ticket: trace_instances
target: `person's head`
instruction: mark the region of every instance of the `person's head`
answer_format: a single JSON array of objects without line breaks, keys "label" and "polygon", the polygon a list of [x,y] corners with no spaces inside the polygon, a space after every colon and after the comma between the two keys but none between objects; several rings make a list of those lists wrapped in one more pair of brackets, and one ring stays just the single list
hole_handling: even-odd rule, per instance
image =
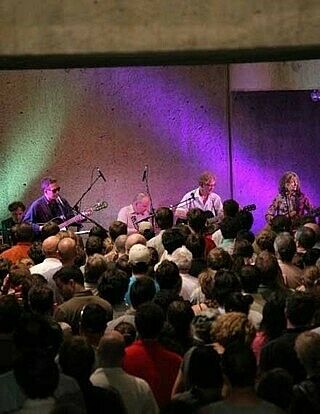
[{"label": "person's head", "polygon": [[310,228],[315,232],[316,236],[316,242],[319,242],[320,240],[320,226],[317,224],[313,222],[308,222],[304,224],[305,227],[309,227]]},{"label": "person's head", "polygon": [[315,232],[309,227],[303,226],[298,228],[295,234],[295,238],[297,246],[307,250],[312,248],[316,242],[316,236]]},{"label": "person's head", "polygon": [[135,323],[138,334],[141,339],[156,339],[159,335],[163,327],[165,319],[164,313],[160,306],[156,304],[151,302],[147,302],[138,307],[136,311],[135,318]]},{"label": "person's head", "polygon": [[176,249],[180,247],[184,244],[184,238],[179,229],[175,228],[171,228],[164,231],[162,235],[162,242],[164,247],[166,251],[170,254]]},{"label": "person's head", "polygon": [[149,212],[150,206],[150,199],[148,195],[144,193],[138,193],[134,198],[132,203],[135,213],[141,214],[145,214]]},{"label": "person's head", "polygon": [[208,196],[215,188],[216,182],[216,178],[211,172],[207,171],[204,171],[200,176],[198,180],[201,195],[204,196]]},{"label": "person's head", "polygon": [[283,232],[290,232],[291,230],[291,222],[290,218],[284,215],[275,215],[277,216],[273,217],[270,224],[271,224],[271,230],[277,234]]},{"label": "person's head", "polygon": [[237,220],[238,220],[240,232],[241,230],[245,230],[250,231],[252,227],[254,220],[253,214],[249,211],[245,210],[240,210],[236,215]]},{"label": "person's head", "polygon": [[234,250],[234,256],[238,256],[242,258],[251,258],[253,255],[254,251],[252,245],[249,241],[245,240],[237,240],[235,241]]},{"label": "person's head", "polygon": [[15,361],[14,368],[14,376],[18,385],[23,391],[27,398],[32,399],[45,399],[49,397],[53,397],[54,392],[58,386],[59,378],[59,369],[52,356],[48,355],[43,351],[36,350],[32,352],[28,352],[26,355],[22,355]]},{"label": "person's head", "polygon": [[34,265],[38,264],[43,262],[45,258],[45,254],[43,253],[42,244],[42,243],[38,241],[34,241],[28,251],[28,257],[33,261]]},{"label": "person's head", "polygon": [[61,347],[59,354],[59,364],[63,373],[76,379],[79,384],[87,383],[92,372],[95,360],[95,356],[93,347],[86,341],[86,339],[80,336],[72,336],[64,341]]},{"label": "person's head", "polygon": [[177,337],[184,337],[190,335],[191,323],[193,319],[194,315],[190,301],[176,300],[174,301],[168,306],[167,317],[168,322],[173,326],[175,333]]},{"label": "person's head", "polygon": [[100,254],[100,255],[104,254],[104,250],[103,239],[97,236],[89,236],[86,242],[85,249],[87,256],[91,256],[95,254]]},{"label": "person's head", "polygon": [[84,278],[83,274],[79,268],[75,266],[64,266],[54,274],[53,278],[59,290],[65,301],[73,297],[76,291],[78,285],[83,289],[84,285]]},{"label": "person's head", "polygon": [[103,240],[107,238],[108,236],[108,231],[102,227],[101,226],[97,226],[95,225],[90,229],[89,236],[94,236],[98,237]]},{"label": "person's head", "polygon": [[58,253],[58,257],[64,266],[65,265],[69,265],[73,264],[77,256],[77,245],[75,240],[69,237],[63,237],[59,242],[57,248]]},{"label": "person's head", "polygon": [[50,315],[53,313],[54,301],[54,294],[52,288],[47,284],[36,284],[30,288],[28,294],[28,298],[29,304],[31,311],[39,314],[46,315]]},{"label": "person's head", "polygon": [[285,297],[282,295],[273,294],[265,304],[262,313],[263,317],[260,325],[260,329],[265,333],[270,340],[278,337],[283,332],[286,327],[285,308]]},{"label": "person's head", "polygon": [[214,271],[211,269],[207,268],[207,269],[200,273],[198,277],[200,287],[202,292],[207,300],[211,300],[213,296],[214,286],[214,279],[216,271]]},{"label": "person's head", "polygon": [[161,207],[156,210],[155,215],[155,219],[158,226],[161,230],[165,230],[170,228],[173,226],[174,218],[173,212],[170,208],[166,207]]},{"label": "person's head", "polygon": [[125,249],[125,244],[127,239],[127,235],[121,235],[117,237],[114,243],[114,246],[115,250],[118,254],[119,255],[125,254],[126,250]]},{"label": "person's head", "polygon": [[296,245],[294,241],[294,238],[288,233],[283,232],[283,233],[278,234],[278,235],[275,239],[274,244],[274,248],[276,256],[280,258],[283,262],[291,262],[296,252]]},{"label": "person's head", "polygon": [[14,201],[8,205],[8,210],[10,213],[11,217],[16,224],[21,223],[24,213],[26,209],[25,205],[20,201]]},{"label": "person's head", "polygon": [[260,285],[260,273],[258,269],[255,265],[243,265],[238,273],[239,275],[244,292],[249,293],[256,293],[259,285]]},{"label": "person's head", "polygon": [[288,194],[299,193],[300,193],[300,183],[298,175],[294,172],[290,171],[288,171],[284,173],[279,182],[279,193],[284,196]]},{"label": "person's head", "polygon": [[284,285],[281,269],[275,256],[271,253],[265,250],[263,251],[257,256],[255,264],[258,269],[260,273],[260,277],[261,283],[267,287],[272,288],[282,288]]},{"label": "person's head", "polygon": [[236,200],[230,199],[223,201],[223,209],[224,217],[235,217],[236,215],[239,211],[239,204]]},{"label": "person's head", "polygon": [[260,251],[267,251],[271,253],[274,253],[274,242],[277,234],[271,230],[263,230],[257,235],[256,239],[256,243]]},{"label": "person's head", "polygon": [[22,224],[17,224],[12,228],[12,232],[14,235],[15,240],[18,242],[31,242],[33,239],[34,234],[32,228],[31,224],[27,223],[20,223]]},{"label": "person's head", "polygon": [[97,351],[98,359],[99,366],[104,367],[121,367],[122,363],[125,353],[125,341],[123,335],[118,332],[114,330],[106,333],[104,335],[100,340]]},{"label": "person's head", "polygon": [[227,216],[222,219],[220,226],[221,233],[224,239],[235,239],[238,231],[239,229],[239,223],[236,217],[229,217]]},{"label": "person's head", "polygon": [[108,301],[112,305],[114,305],[122,302],[126,292],[128,288],[129,280],[128,275],[115,264],[117,263],[109,262],[106,269],[102,274],[98,282],[98,287],[99,296]]},{"label": "person's head", "polygon": [[220,248],[213,248],[209,253],[207,257],[207,264],[210,269],[214,270],[218,270],[222,269],[226,270],[230,269],[232,264],[232,260],[230,254],[222,249]]},{"label": "person's head", "polygon": [[184,366],[183,372],[184,378],[184,382],[190,386],[190,388],[212,389],[216,389],[218,397],[222,395],[221,394],[223,383],[223,379],[220,356],[213,347],[202,345],[194,347],[188,352],[188,362]]},{"label": "person's head", "polygon": [[262,374],[257,387],[257,396],[264,400],[272,403],[281,408],[284,412],[288,412],[290,405],[292,397],[293,389],[293,379],[291,375],[285,369],[281,368],[274,368]]},{"label": "person's head", "polygon": [[225,351],[222,356],[222,369],[232,388],[246,388],[248,387],[253,388],[254,386],[257,372],[257,368],[255,356],[252,350],[249,345],[245,344],[233,343],[226,347]]},{"label": "person's head", "polygon": [[132,285],[130,291],[130,302],[133,308],[136,309],[141,305],[147,302],[150,302],[154,297],[156,293],[156,289],[155,287],[154,280],[149,277],[145,276],[140,276]]},{"label": "person's head", "polygon": [[240,292],[231,292],[227,297],[225,301],[225,311],[228,312],[239,312],[243,313],[247,315],[249,314],[250,306],[251,306],[253,302],[253,298],[252,296],[248,294],[244,294]]},{"label": "person's head", "polygon": [[20,318],[22,309],[21,308],[16,297],[13,295],[2,295],[0,298],[0,334],[8,334],[13,332]]},{"label": "person's head", "polygon": [[86,282],[88,283],[92,283],[96,284],[98,281],[100,277],[107,268],[107,263],[104,257],[100,254],[95,253],[91,256],[89,256],[85,265],[85,272],[84,277]]},{"label": "person's head", "polygon": [[130,345],[135,341],[137,333],[136,330],[135,326],[131,323],[125,322],[124,321],[119,323],[113,329],[123,335],[125,341],[125,345],[126,347]]},{"label": "person's head", "polygon": [[304,255],[303,253],[302,260],[303,264],[305,267],[312,266],[316,265],[317,261],[320,257],[320,249],[316,248],[311,248],[306,251]]},{"label": "person's head", "polygon": [[220,316],[220,311],[216,308],[209,308],[194,316],[191,325],[191,332],[193,339],[196,344],[212,344],[211,333],[211,327],[213,322]]},{"label": "person's head", "polygon": [[192,253],[193,258],[204,258],[205,254],[205,239],[203,235],[191,233],[187,238],[185,245],[188,250]]},{"label": "person's head", "polygon": [[109,234],[112,241],[114,242],[118,236],[127,234],[127,224],[124,223],[120,221],[113,221],[109,227]]},{"label": "person's head", "polygon": [[109,313],[101,306],[99,304],[89,303],[82,308],[81,315],[79,325],[79,329],[80,335],[85,336],[90,338],[91,336],[95,335],[100,338],[103,334],[110,319]]},{"label": "person's head", "polygon": [[42,249],[44,254],[46,258],[53,258],[58,257],[58,251],[59,237],[55,236],[50,236],[43,241],[42,245]]},{"label": "person's head", "polygon": [[48,237],[57,235],[60,231],[59,225],[56,223],[52,221],[48,221],[50,222],[44,224],[41,230],[41,240],[43,241]]},{"label": "person's head", "polygon": [[161,290],[165,289],[168,290],[172,290],[178,292],[180,291],[182,282],[181,275],[180,277],[178,266],[172,261],[165,260],[161,262],[155,273],[156,282],[157,281]]},{"label": "person's head", "polygon": [[307,291],[312,291],[314,290],[319,291],[320,283],[320,268],[314,265],[315,266],[308,266],[302,270],[302,283],[305,287]]},{"label": "person's head", "polygon": [[148,247],[142,244],[135,244],[130,248],[129,255],[129,261],[132,267],[132,269],[133,273],[138,274],[145,273],[147,272],[151,257],[150,258],[150,253]]},{"label": "person's head", "polygon": [[320,371],[320,335],[311,331],[307,331],[302,333],[296,338],[295,345],[295,350],[297,354],[298,358],[304,367],[306,371],[308,376],[315,375],[319,375]]},{"label": "person's head", "polygon": [[177,265],[180,272],[181,273],[187,273],[190,271],[192,262],[192,254],[185,246],[181,246],[183,247],[177,249],[173,252],[171,256],[171,260]]},{"label": "person's head", "polygon": [[56,179],[51,177],[44,177],[41,181],[41,189],[44,195],[49,202],[58,199],[60,191],[60,187]]},{"label": "person's head", "polygon": [[285,314],[287,319],[293,327],[303,327],[311,325],[312,321],[316,308],[315,298],[311,295],[307,293],[299,292],[294,292],[293,294],[288,296],[286,300]]},{"label": "person's head", "polygon": [[136,244],[141,244],[146,246],[147,241],[145,237],[142,235],[138,233],[133,233],[128,236],[125,243],[125,250],[127,254],[128,254],[131,248]]},{"label": "person's head", "polygon": [[242,229],[237,232],[236,241],[240,241],[245,240],[249,242],[251,244],[253,244],[255,240],[255,236],[253,232],[249,230],[246,230]]},{"label": "person's head", "polygon": [[207,218],[204,212],[204,211],[199,208],[191,208],[187,213],[187,218],[188,224],[193,231],[197,234],[202,234],[205,232],[206,226]]},{"label": "person's head", "polygon": [[214,281],[214,285],[213,298],[217,301],[220,306],[224,306],[226,298],[228,297],[228,295],[234,292],[241,292],[242,286],[239,278],[234,272],[223,270],[218,270],[215,275]]}]

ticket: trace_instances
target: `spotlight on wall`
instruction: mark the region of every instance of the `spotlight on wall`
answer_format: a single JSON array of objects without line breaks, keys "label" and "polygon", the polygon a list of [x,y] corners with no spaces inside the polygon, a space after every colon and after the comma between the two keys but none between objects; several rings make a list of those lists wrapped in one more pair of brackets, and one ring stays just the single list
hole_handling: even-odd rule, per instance
[{"label": "spotlight on wall", "polygon": [[318,89],[316,89],[312,91],[311,90],[310,97],[313,102],[320,102],[320,90]]}]

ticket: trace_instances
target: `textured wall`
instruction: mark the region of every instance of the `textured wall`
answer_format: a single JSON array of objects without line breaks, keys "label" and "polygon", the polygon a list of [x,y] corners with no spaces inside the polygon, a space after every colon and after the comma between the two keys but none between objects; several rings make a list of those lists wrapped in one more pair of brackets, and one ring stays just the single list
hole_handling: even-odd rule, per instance
[{"label": "textured wall", "polygon": [[278,182],[284,171],[291,170],[296,171],[300,177],[302,184],[302,190],[308,195],[315,206],[320,206],[320,183],[318,178],[320,171],[319,159],[320,145],[320,104],[312,102],[310,98],[310,91],[290,91],[285,92],[266,92],[232,93],[232,142],[234,174],[234,197],[241,199],[247,204],[254,202],[258,208],[255,215],[257,222],[257,229],[264,221],[264,215],[267,207],[277,192]]},{"label": "textured wall", "polygon": [[230,196],[229,181],[227,124],[226,119],[227,85],[226,67],[222,66],[192,67],[125,68],[99,69],[26,71],[0,71],[0,142],[1,216],[5,216],[7,204],[14,199],[21,199],[28,203],[40,193],[38,187],[40,178],[48,174],[55,175],[59,179],[65,196],[74,204],[96,175],[95,167],[99,166],[107,178],[107,184],[100,179],[84,200],[83,207],[103,199],[108,200],[109,208],[102,212],[96,213],[94,217],[106,225],[115,217],[120,206],[129,204],[134,194],[145,189],[141,179],[144,165],[148,164],[150,168],[150,187],[155,207],[177,203],[185,192],[195,186],[198,175],[203,169],[211,169],[217,173],[218,181],[217,190],[224,198]]}]

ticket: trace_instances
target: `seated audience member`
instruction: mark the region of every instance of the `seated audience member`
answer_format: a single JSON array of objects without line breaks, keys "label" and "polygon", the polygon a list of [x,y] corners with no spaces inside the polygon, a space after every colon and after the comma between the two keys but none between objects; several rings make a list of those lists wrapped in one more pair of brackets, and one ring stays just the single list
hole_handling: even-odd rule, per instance
[{"label": "seated audience member", "polygon": [[138,232],[138,226],[137,222],[145,219],[147,221],[150,214],[150,199],[148,195],[143,193],[138,193],[134,198],[132,204],[121,208],[118,214],[117,220],[122,222],[127,225],[127,229],[128,234],[134,233]]},{"label": "seated audience member", "polygon": [[237,292],[241,292],[242,288],[240,280],[238,276],[234,272],[222,270],[216,272],[214,279],[213,300],[217,301],[216,302],[216,308],[217,306],[222,314],[223,314],[226,301],[228,297],[231,293]]},{"label": "seated audience member", "polygon": [[124,255],[126,254],[125,244],[128,236],[126,235],[121,235],[116,238],[116,239],[113,245],[113,247],[111,251],[105,255],[105,258],[107,262],[115,262]]},{"label": "seated audience member", "polygon": [[16,244],[10,248],[1,253],[0,257],[9,260],[14,264],[20,260],[24,258],[28,257],[28,252],[32,245],[33,237],[32,225],[26,223],[22,223],[14,226],[12,231],[16,240]]},{"label": "seated audience member", "polygon": [[[235,217],[239,211],[239,205],[237,201],[232,199],[228,199],[223,202],[223,217]],[[217,229],[212,235],[212,239],[217,247],[220,246],[223,241],[223,237],[221,231],[221,229]]]},{"label": "seated audience member", "polygon": [[[145,303],[138,308],[135,317],[135,322],[138,334],[140,339],[135,341],[131,346],[127,347],[123,365],[125,371],[130,374],[144,379],[149,384],[160,407],[163,406],[170,401],[171,391],[177,375],[181,361],[181,357],[178,354],[168,351],[159,343],[158,338],[163,327],[165,318],[163,311],[159,306],[153,303]],[[166,381],[162,380],[166,377]]]},{"label": "seated audience member", "polygon": [[182,364],[182,368],[178,374],[183,376],[182,380],[185,392],[173,394],[173,400],[185,402],[192,412],[196,412],[199,408],[222,399],[223,376],[221,370],[220,357],[216,351],[211,347],[203,346],[199,346],[193,347],[185,354]]},{"label": "seated audience member", "polygon": [[187,238],[185,244],[186,248],[192,253],[192,260],[191,267],[189,272],[191,276],[197,277],[203,271],[207,268],[207,262],[205,256],[205,241],[203,235],[191,234]]},{"label": "seated audience member", "polygon": [[269,402],[275,405],[281,409],[285,412],[289,412],[291,405],[292,400],[293,384],[293,380],[291,375],[285,370],[281,368],[276,368],[271,370],[270,370],[263,374],[260,379],[257,386],[257,396],[264,400]]},{"label": "seated audience member", "polygon": [[23,286],[30,283],[31,276],[29,268],[27,266],[20,264],[21,265],[16,264],[11,266],[10,267],[8,275],[4,279],[1,291],[3,295],[12,294],[16,296],[20,303],[24,306],[24,299],[25,299],[24,295],[26,286]]},{"label": "seated audience member", "polygon": [[97,287],[99,279],[106,270],[107,268],[107,263],[104,257],[101,254],[95,253],[93,255],[88,257],[84,270],[85,288],[87,289],[91,289],[96,296],[98,293]]},{"label": "seated audience member", "polygon": [[208,256],[207,261],[208,268],[212,269],[213,270],[230,270],[232,265],[232,259],[229,253],[224,250],[220,248],[216,248],[212,250],[211,250]]},{"label": "seated audience member", "polygon": [[126,322],[120,322],[114,327],[114,331],[116,331],[123,335],[125,343],[125,347],[129,346],[130,345],[135,341],[137,334],[135,326],[133,324]]},{"label": "seated audience member", "polygon": [[239,223],[236,217],[225,217],[221,222],[220,227],[223,239],[222,243],[217,247],[219,247],[226,251],[231,255],[233,254],[235,242],[236,237],[239,230]]},{"label": "seated audience member", "polygon": [[166,314],[169,304],[175,300],[182,300],[181,296],[179,296],[181,289],[182,283],[182,279],[179,273],[179,270],[177,266],[174,262],[168,260],[164,260],[158,267],[155,273],[155,278],[159,286],[160,290],[155,294],[154,302],[160,306]]},{"label": "seated audience member", "polygon": [[254,248],[255,248],[257,254],[266,251],[270,253],[274,254],[274,242],[277,235],[277,233],[276,233],[271,230],[265,229],[267,230],[262,230],[257,236],[255,240],[255,244]]},{"label": "seated audience member", "polygon": [[126,311],[128,307],[124,300],[125,294],[128,290],[129,278],[125,272],[118,267],[116,263],[110,262],[107,265],[106,270],[104,271],[99,279],[97,287],[98,295],[109,302],[113,308],[113,318],[115,319],[122,315]]},{"label": "seated audience member", "polygon": [[306,331],[297,336],[295,343],[295,350],[299,360],[305,370],[307,375],[306,379],[294,386],[293,391],[293,399],[290,413],[294,414],[307,413],[312,413],[316,414],[320,412],[320,335],[314,332]]},{"label": "seated audience member", "polygon": [[104,228],[101,226],[97,226],[95,225],[90,229],[89,236],[94,236],[98,237],[104,241],[108,236],[108,231]]},{"label": "seated audience member", "polygon": [[232,257],[233,261],[232,270],[238,274],[243,265],[253,264],[253,258],[254,252],[252,244],[246,240],[238,240],[236,239],[234,247],[234,252]]},{"label": "seated audience member", "polygon": [[316,241],[314,246],[313,247],[317,249],[319,249],[320,247],[320,226],[314,222],[309,221],[303,225],[306,227],[308,227],[312,229],[315,233],[316,237]]},{"label": "seated audience member", "polygon": [[20,224],[22,220],[25,210],[26,209],[24,204],[20,201],[14,201],[8,205],[8,210],[10,213],[10,217],[7,219],[2,221],[1,224],[2,229],[3,243],[11,245],[16,243],[16,239],[15,241],[14,236],[12,233],[12,229],[16,224]]},{"label": "seated audience member", "polygon": [[95,255],[93,254],[98,254],[102,255],[105,254],[104,246],[103,244],[103,240],[97,236],[89,236],[86,242],[85,249],[85,251],[88,257]]},{"label": "seated audience member", "polygon": [[263,316],[259,313],[251,310],[251,306],[253,302],[253,297],[248,294],[244,294],[241,292],[233,292],[227,296],[224,307],[226,312],[240,312],[245,314],[257,330],[259,327]]},{"label": "seated audience member", "polygon": [[193,339],[191,333],[191,323],[194,317],[194,314],[190,302],[179,300],[171,303],[168,308],[167,315],[167,322],[166,322],[159,338],[160,343],[167,349],[177,353],[183,357],[185,353],[193,344]]},{"label": "seated audience member", "polygon": [[302,270],[301,280],[301,284],[298,288],[297,290],[304,291],[308,292],[312,294],[313,293],[317,296],[319,295],[320,291],[320,271],[319,267],[315,266],[308,266]]},{"label": "seated audience member", "polygon": [[96,386],[103,388],[113,387],[119,392],[125,406],[127,414],[157,414],[159,411],[158,406],[149,385],[141,378],[127,374],[122,368],[125,355],[125,342],[123,336],[118,332],[112,331],[105,334],[101,339],[98,348],[98,362],[99,368],[96,369],[90,378],[91,383]]},{"label": "seated audience member", "polygon": [[44,241],[47,237],[58,235],[58,234],[60,231],[59,225],[56,223],[51,221],[45,224],[44,224],[41,230],[41,241]]},{"label": "seated audience member", "polygon": [[57,248],[58,254],[58,258],[61,262],[63,266],[63,267],[76,265],[75,264],[75,263],[77,256],[77,244],[76,240],[70,237],[63,237],[59,242]]},{"label": "seated audience member", "polygon": [[316,242],[316,234],[311,228],[303,226],[298,228],[295,234],[295,239],[297,250],[297,251],[293,259],[293,263],[297,265],[298,267],[303,268],[304,266],[303,260],[304,256],[308,251],[312,249]]},{"label": "seated audience member", "polygon": [[132,234],[127,237],[125,244],[125,248],[126,254],[129,254],[129,252],[132,246],[133,246],[136,244],[141,244],[145,246],[146,246],[147,241],[143,235],[136,233],[138,234]]},{"label": "seated audience member", "polygon": [[24,402],[22,408],[18,411],[21,413],[37,413],[50,414],[55,405],[54,393],[59,383],[59,369],[52,356],[49,356],[42,351],[33,351],[19,357],[15,362],[14,369],[14,375],[17,383],[23,391],[27,399]]},{"label": "seated audience member", "polygon": [[74,334],[79,334],[79,324],[81,313],[81,311],[86,304],[97,304],[102,306],[108,313],[108,319],[111,320],[113,312],[111,304],[100,297],[94,295],[90,289],[85,289],[84,284],[84,277],[80,269],[74,266],[67,266],[69,267],[64,267],[54,274],[54,280],[60,292],[64,299],[63,303],[57,307],[54,316],[55,320],[59,322],[66,322],[71,326]]},{"label": "seated audience member", "polygon": [[301,281],[302,273],[301,269],[296,266],[291,262],[296,252],[296,245],[292,236],[288,233],[279,233],[274,242],[274,247],[276,256],[281,270],[284,283],[288,288],[295,289],[301,285]]},{"label": "seated audience member", "polygon": [[16,356],[16,352],[13,337],[13,333],[18,323],[22,310],[20,306],[16,297],[12,295],[5,295],[0,297],[0,374],[1,374],[10,370],[13,368],[13,363]]},{"label": "seated audience member", "polygon": [[92,384],[89,379],[93,369],[95,361],[95,354],[91,345],[87,342],[85,338],[75,336],[64,341],[59,352],[59,364],[63,373],[75,379],[78,383],[83,394],[87,414],[102,414],[109,411],[116,414],[125,414],[126,412],[123,402],[118,392],[113,388],[109,386],[104,388]]},{"label": "seated audience member", "polygon": [[222,370],[229,384],[229,392],[226,398],[221,401],[213,403],[204,408],[203,413],[208,414],[237,413],[250,414],[258,413],[281,414],[283,411],[271,403],[260,399],[256,394],[254,386],[256,381],[257,369],[256,363],[254,355],[249,346],[243,344],[241,345],[235,343],[227,347],[222,357]]},{"label": "seated audience member", "polygon": [[116,328],[120,322],[125,322],[129,323],[135,327],[135,319],[136,309],[142,304],[153,300],[155,296],[156,290],[154,280],[149,277],[145,276],[140,276],[132,285],[130,292],[130,299],[131,305],[123,314],[109,322],[107,329],[109,331]]},{"label": "seated audience member", "polygon": [[302,260],[303,265],[304,269],[306,267],[315,265],[317,261],[320,257],[320,249],[318,248],[312,247],[314,248],[310,249],[303,255]]},{"label": "seated audience member", "polygon": [[240,231],[245,231],[250,232],[253,224],[254,220],[253,214],[249,211],[245,209],[241,209],[236,215],[237,221],[238,219]]},{"label": "seated audience member", "polygon": [[127,235],[127,225],[121,221],[113,221],[109,227],[109,236],[113,244],[118,236],[123,235]]},{"label": "seated audience member", "polygon": [[[25,314],[20,319],[14,333],[14,343],[19,355],[28,362],[30,360],[29,355],[34,355],[38,352],[43,353],[49,358],[53,360],[56,356],[61,345],[63,339],[61,328],[55,323],[40,315],[32,314]],[[0,413],[5,413],[17,410],[22,407],[27,397],[23,391],[19,387],[13,371],[9,371],[0,376]],[[58,385],[54,392],[54,396],[58,404],[66,401],[73,403],[81,408],[84,408],[83,398],[79,387],[75,380],[63,374],[59,374],[59,380]]]},{"label": "seated audience member", "polygon": [[85,305],[81,311],[81,318],[79,324],[79,330],[80,336],[84,337],[88,343],[96,349],[102,336],[103,336],[109,320],[109,315],[107,311],[101,305],[95,304],[89,304]]},{"label": "seated audience member", "polygon": [[147,247],[154,247],[157,251],[160,259],[165,249],[162,242],[162,236],[165,230],[172,228],[174,219],[173,212],[172,210],[166,207],[161,207],[156,210],[155,215],[155,219],[156,223],[160,230],[159,234],[147,241]]},{"label": "seated audience member", "polygon": [[154,237],[155,237],[155,233],[154,231],[151,223],[146,221],[141,221],[143,222],[138,223],[138,232],[144,236],[147,241],[148,241]]},{"label": "seated audience member", "polygon": [[160,259],[160,264],[163,260],[170,259],[172,252],[184,244],[184,237],[183,235],[178,228],[175,227],[170,229],[165,230],[163,234],[162,235],[162,242],[165,249],[164,253]]},{"label": "seated audience member", "polygon": [[287,216],[283,215],[276,215],[271,221],[270,226],[271,230],[277,234],[281,233],[282,232],[291,232],[292,223],[291,220]]},{"label": "seated audience member", "polygon": [[33,261],[33,265],[37,265],[41,263],[45,260],[45,254],[43,253],[42,246],[42,242],[36,241],[32,243],[32,245],[29,250],[28,253],[29,258]]},{"label": "seated audience member", "polygon": [[312,323],[315,310],[315,301],[313,297],[307,294],[296,292],[294,294],[287,296],[285,312],[286,320],[286,330],[277,338],[267,343],[263,348],[261,352],[260,365],[262,372],[278,367],[286,369],[293,377],[295,383],[305,379],[306,374],[303,367],[297,357],[294,347],[297,336],[302,332],[308,330]]},{"label": "seated audience member", "polygon": [[281,293],[286,294],[286,291],[282,275],[281,269],[275,256],[267,251],[263,251],[257,256],[255,264],[260,274],[260,285],[258,288],[258,293],[262,293],[261,294],[266,301],[269,297],[274,291]]},{"label": "seated audience member", "polygon": [[190,228],[192,233],[203,237],[205,243],[205,247],[204,256],[206,257],[210,250],[217,246],[216,245],[211,236],[206,234],[207,229],[206,226],[207,221],[207,217],[205,212],[199,208],[194,208],[189,210],[187,214],[188,225]]},{"label": "seated audience member", "polygon": [[255,265],[243,265],[238,273],[242,286],[243,292],[249,294],[253,297],[254,301],[252,305],[251,304],[251,309],[260,313],[261,315],[265,302],[260,292],[258,294],[258,288],[260,284],[260,273]]},{"label": "seated audience member", "polygon": [[198,279],[199,281],[199,287],[193,291],[190,300],[194,304],[192,308],[195,315],[209,308],[216,307],[216,303],[213,299],[214,293],[213,295],[214,285],[214,279],[216,271],[214,271],[209,268],[201,273],[200,274]]},{"label": "seated audience member", "polygon": [[177,249],[173,252],[171,256],[171,260],[178,266],[179,272],[182,279],[182,285],[180,295],[186,300],[190,301],[191,295],[194,290],[200,285],[197,278],[190,275],[189,272],[191,268],[192,262],[192,253],[184,246]]}]

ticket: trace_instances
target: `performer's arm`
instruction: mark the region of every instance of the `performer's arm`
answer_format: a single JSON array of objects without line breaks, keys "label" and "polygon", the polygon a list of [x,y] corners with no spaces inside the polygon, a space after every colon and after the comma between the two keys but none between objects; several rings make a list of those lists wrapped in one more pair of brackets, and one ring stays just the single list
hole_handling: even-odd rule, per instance
[{"label": "performer's arm", "polygon": [[278,211],[278,197],[276,197],[272,202],[268,208],[265,216],[266,222],[270,224],[273,218],[277,215]]}]

